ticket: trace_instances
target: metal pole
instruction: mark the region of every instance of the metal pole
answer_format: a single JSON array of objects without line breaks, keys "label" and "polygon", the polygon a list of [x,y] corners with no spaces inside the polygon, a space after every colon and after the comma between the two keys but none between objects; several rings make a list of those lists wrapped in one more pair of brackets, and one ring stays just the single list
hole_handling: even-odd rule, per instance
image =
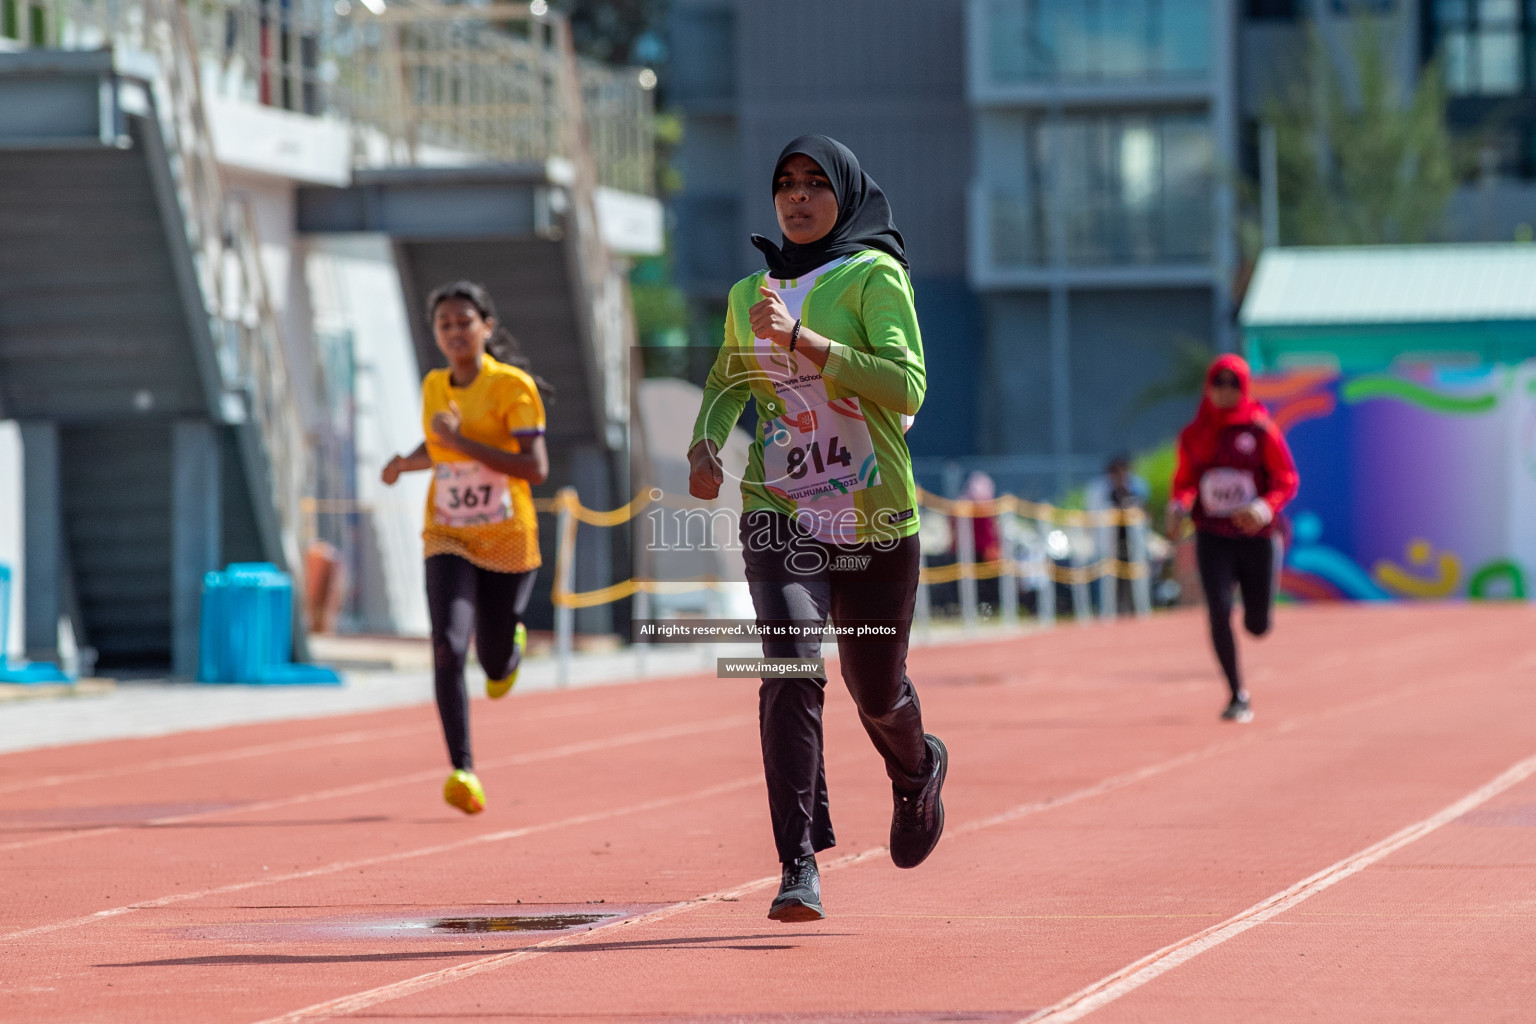
[{"label": "metal pole", "polygon": [[556,575],[554,590],[557,648],[557,682],[561,687],[569,685],[573,643],[575,609],[568,602],[573,590],[577,525],[573,510],[577,497],[574,487],[560,489],[557,495],[557,542]]},{"label": "metal pole", "polygon": [[1278,150],[1276,129],[1272,123],[1264,123],[1260,130],[1261,235],[1264,249],[1278,247],[1280,243],[1279,224],[1278,169]]},{"label": "metal pole", "polygon": [[[707,619],[722,619],[723,606],[724,602],[718,589],[711,585],[706,592],[705,606]],[[707,667],[716,661],[716,646],[713,641],[706,640],[697,647],[701,658],[701,664]]]},{"label": "metal pole", "polygon": [[1000,613],[1003,624],[1011,628],[1018,625],[1018,584],[1014,545],[1010,539],[1008,530],[1012,513],[1000,513],[994,519],[998,539],[1001,562],[1001,571],[998,577]]},{"label": "metal pole", "polygon": [[927,642],[931,637],[931,624],[932,620],[931,605],[930,585],[922,580],[922,572],[927,569],[927,553],[923,551],[920,555],[920,573],[915,602],[914,617],[917,635],[922,641]]},{"label": "metal pole", "polygon": [[[649,620],[651,616],[649,591],[640,589],[635,592],[632,607],[632,622]],[[649,641],[642,637],[631,641],[635,654],[636,674],[643,676],[647,674],[648,664]]]},{"label": "metal pole", "polygon": [[[1112,620],[1117,617],[1118,577],[1113,571],[1105,570],[1098,580],[1100,616],[1105,619]],[[1101,525],[1092,528],[1096,543],[1096,552],[1101,564],[1107,565],[1110,559],[1118,557],[1117,532],[1114,527]]]},{"label": "metal pole", "polygon": [[[957,562],[961,568],[958,582],[964,628],[968,630],[976,628],[978,617],[978,606],[977,583],[974,573],[975,549],[974,520],[970,515],[956,514],[956,548]],[[969,502],[963,502],[960,507],[973,511],[975,507]]]},{"label": "metal pole", "polygon": [[1071,486],[1072,423],[1070,298],[1066,275],[1070,262],[1068,230],[1069,211],[1066,184],[1070,174],[1064,110],[1058,101],[1047,110],[1044,129],[1049,139],[1045,186],[1046,192],[1041,208],[1045,221],[1050,284],[1048,299],[1049,372],[1051,384],[1051,432],[1058,498],[1065,495]]},{"label": "metal pole", "polygon": [[[1036,568],[1039,584],[1036,609],[1038,624],[1045,629],[1054,627],[1056,619],[1056,582],[1053,570],[1054,562],[1049,553],[1048,546],[1043,546]],[[1046,536],[1048,536],[1050,524],[1046,524]],[[1037,519],[1036,523],[1037,529],[1041,524]]]},{"label": "metal pole", "polygon": [[1136,616],[1142,618],[1149,617],[1151,613],[1151,585],[1150,570],[1147,552],[1147,517],[1141,510],[1136,510],[1128,531],[1129,555],[1135,574],[1132,579],[1132,596]]},{"label": "metal pole", "polygon": [[1070,562],[1073,570],[1073,581],[1071,585],[1074,624],[1080,626],[1088,624],[1092,616],[1090,588],[1082,570],[1086,568],[1082,554],[1083,545],[1074,540],[1071,546]]}]

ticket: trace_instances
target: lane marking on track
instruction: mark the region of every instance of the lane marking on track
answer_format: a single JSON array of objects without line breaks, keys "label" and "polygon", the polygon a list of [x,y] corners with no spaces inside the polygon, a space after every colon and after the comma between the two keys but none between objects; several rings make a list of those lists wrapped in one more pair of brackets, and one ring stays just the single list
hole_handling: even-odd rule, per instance
[{"label": "lane marking on track", "polygon": [[196,767],[267,755],[287,753],[319,747],[360,742],[376,738],[392,738],[422,733],[422,728],[417,726],[408,728],[352,731],[249,746],[235,749],[147,761],[104,769],[26,779],[0,785],[0,795],[79,782],[89,782],[131,774],[188,767]]},{"label": "lane marking on track", "polygon": [[[138,762],[102,769],[22,779],[0,785],[0,795],[49,787],[187,767],[195,767],[335,745],[422,735],[423,727],[414,725],[405,727],[347,731],[253,745],[225,750]],[[570,707],[548,708],[519,713],[519,723],[542,721],[594,711],[595,702],[588,702]],[[160,737],[123,737],[91,742],[112,742],[164,738]],[[1,757],[34,753],[34,749],[5,752]],[[294,719],[260,723],[264,725],[288,724]],[[185,730],[172,736],[206,730]],[[374,712],[366,710],[350,714]]]},{"label": "lane marking on track", "polygon": [[[401,785],[421,783],[442,777],[441,769],[433,769],[345,786],[236,806],[154,819],[128,826],[121,825],[84,829],[0,844],[0,852],[30,848],[83,838],[103,836],[138,828],[161,827],[225,816],[279,809],[331,799],[349,797]],[[757,721],[755,716],[743,715],[641,731],[600,739],[576,742],[545,750],[481,761],[479,771],[513,767],[640,743],[677,738],[736,727]]]},{"label": "lane marking on track", "polygon": [[469,848],[660,809],[718,796],[763,783],[761,775],[755,774],[687,793],[605,810],[576,815],[543,823],[474,836],[452,842],[324,865],[314,868],[218,886],[191,892],[174,894],[108,909],[68,920],[0,934],[0,942],[26,938],[80,926],[140,910],[150,909],[292,881],[305,880],[355,869],[448,853]]},{"label": "lane marking on track", "polygon": [[1375,864],[1395,852],[1432,833],[1536,773],[1536,755],[1519,762],[1483,786],[1436,813],[1292,885],[1220,923],[1167,946],[1124,967],[1058,1002],[1021,1020],[1018,1024],[1069,1024],[1126,995],[1192,959],[1269,920]]},{"label": "lane marking on track", "polygon": [[[780,878],[776,875],[757,879],[583,933],[547,940],[513,952],[493,955],[313,1005],[260,1021],[256,1024],[301,1024],[332,1019],[542,956],[556,948],[608,940],[607,930],[617,927],[653,923],[703,907],[737,900],[742,896],[774,886]],[[1239,738],[1220,742],[1158,763],[1107,778],[1087,787],[1059,796],[1023,803],[1011,809],[947,830],[950,838],[971,834],[1126,787],[1195,762],[1295,730],[1300,726],[1406,697],[1422,690],[1443,688],[1449,684],[1443,680],[1436,684],[1417,684],[1315,713],[1300,715],[1262,731],[1252,729]],[[821,864],[821,874],[857,865],[889,853],[887,846],[881,845]]]}]

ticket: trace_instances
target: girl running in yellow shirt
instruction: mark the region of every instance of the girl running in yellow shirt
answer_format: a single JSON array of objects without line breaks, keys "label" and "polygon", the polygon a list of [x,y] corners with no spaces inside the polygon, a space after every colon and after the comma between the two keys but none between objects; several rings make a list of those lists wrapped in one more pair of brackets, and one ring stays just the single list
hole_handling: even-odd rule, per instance
[{"label": "girl running in yellow shirt", "polygon": [[486,347],[512,342],[497,326],[495,308],[482,286],[461,280],[439,288],[428,299],[428,313],[436,342],[450,366],[427,373],[422,386],[424,443],[408,456],[395,455],[381,473],[384,484],[393,485],[403,471],[433,470],[423,529],[426,586],[431,623],[436,700],[453,769],[443,788],[446,802],[471,815],[485,808],[484,791],[473,770],[464,669],[471,633],[492,699],[505,695],[514,685],[527,638],[522,619],[541,560],[530,485],[542,483],[548,475],[544,409],[538,383],[528,372],[488,355]]}]

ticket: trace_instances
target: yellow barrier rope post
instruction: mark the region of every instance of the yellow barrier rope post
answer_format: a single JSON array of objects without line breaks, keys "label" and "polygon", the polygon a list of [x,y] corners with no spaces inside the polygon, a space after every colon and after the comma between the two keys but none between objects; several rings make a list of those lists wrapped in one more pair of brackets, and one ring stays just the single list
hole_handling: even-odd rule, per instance
[{"label": "yellow barrier rope post", "polygon": [[[1107,620],[1115,620],[1118,612],[1118,576],[1110,571],[1098,576],[1098,600],[1100,617]],[[1097,536],[1097,554],[1100,561],[1119,558],[1114,527],[1100,526],[1093,530]]]},{"label": "yellow barrier rope post", "polygon": [[[648,589],[641,587],[633,594],[631,620],[648,620],[651,616],[650,593]],[[649,641],[641,637],[631,635],[631,642],[635,654],[636,674],[642,676],[647,675],[648,663]],[[653,574],[648,570],[648,576]]]},{"label": "yellow barrier rope post", "polygon": [[959,571],[958,583],[963,625],[967,631],[975,629],[978,621],[978,598],[975,571],[975,544],[974,519],[968,514],[973,510],[968,507],[957,507],[955,522],[955,541],[956,559]]},{"label": "yellow barrier rope post", "polygon": [[552,595],[555,608],[557,667],[557,683],[563,687],[569,684],[573,642],[575,606],[570,598],[574,590],[574,569],[577,533],[576,507],[579,503],[577,493],[573,487],[564,487],[557,492],[555,503],[557,518],[557,548],[555,578]]},{"label": "yellow barrier rope post", "polygon": [[925,642],[930,639],[932,619],[930,584],[926,581],[927,565],[927,554],[920,549],[920,567],[914,612],[915,633]]},{"label": "yellow barrier rope post", "polygon": [[1137,509],[1137,514],[1133,519],[1128,529],[1129,549],[1128,553],[1135,572],[1132,579],[1132,595],[1135,614],[1139,619],[1151,616],[1151,584],[1147,537],[1148,523],[1146,514]]},{"label": "yellow barrier rope post", "polygon": [[1037,533],[1042,539],[1038,560],[1032,561],[1032,571],[1037,582],[1036,597],[1036,615],[1040,625],[1046,628],[1054,628],[1056,621],[1056,582],[1052,571],[1054,564],[1050,554],[1049,539],[1052,527],[1050,523],[1043,523],[1037,516],[1034,520]]},{"label": "yellow barrier rope post", "polygon": [[1004,625],[1011,628],[1018,625],[1018,589],[1016,553],[1010,535],[1011,522],[1015,517],[999,503],[994,518],[995,529],[1002,563],[1002,571],[998,579],[1000,612]]},{"label": "yellow barrier rope post", "polygon": [[1072,597],[1074,624],[1080,626],[1089,624],[1092,616],[1092,605],[1085,560],[1083,539],[1080,535],[1075,537],[1069,532],[1072,541],[1070,551],[1070,562],[1072,569],[1071,593]]}]

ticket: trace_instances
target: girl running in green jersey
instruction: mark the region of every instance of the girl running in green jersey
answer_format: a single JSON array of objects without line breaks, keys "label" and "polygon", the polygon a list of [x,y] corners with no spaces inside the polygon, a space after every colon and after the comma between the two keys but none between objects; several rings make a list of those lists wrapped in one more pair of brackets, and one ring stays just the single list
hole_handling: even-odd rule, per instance
[{"label": "girl running in green jersey", "polygon": [[[708,380],[690,451],[690,492],[713,500],[724,482],[718,451],[749,400],[755,401],[759,426],[743,481],[741,535],[748,581],[759,624],[770,632],[762,642],[765,658],[817,659],[826,622],[836,627],[843,678],[893,783],[892,858],[899,867],[916,867],[938,843],[944,820],[941,790],[948,765],[945,745],[924,732],[919,700],[904,667],[920,566],[917,499],[904,432],[922,403],[927,377],[902,238],[894,225],[885,196],[846,147],[825,136],[807,134],[786,145],[773,171],[772,194],[783,245],[753,235],[768,267],[736,284],[730,294],[724,340]],[[763,679],[760,691],[760,732],[774,836],[784,875],[768,917],[785,922],[824,918],[815,854],[834,845],[822,751],[823,675]]]}]

